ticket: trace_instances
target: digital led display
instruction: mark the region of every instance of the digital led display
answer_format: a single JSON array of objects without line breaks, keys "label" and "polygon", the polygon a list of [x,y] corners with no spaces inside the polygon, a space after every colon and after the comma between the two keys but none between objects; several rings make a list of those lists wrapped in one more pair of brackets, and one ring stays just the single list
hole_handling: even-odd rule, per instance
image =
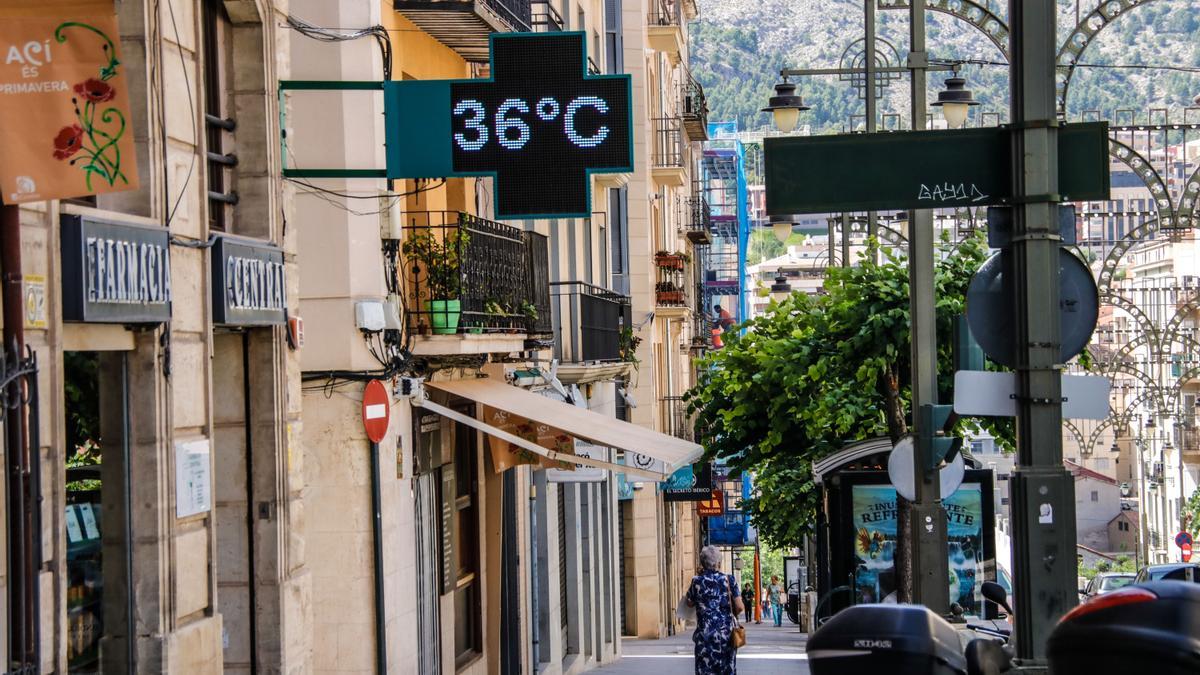
[{"label": "digital led display", "polygon": [[394,178],[423,178],[494,175],[496,218],[585,217],[590,214],[590,173],[632,171],[631,84],[629,75],[588,75],[584,33],[531,34],[515,33],[492,35],[491,79],[388,82],[385,86],[388,98],[388,174]]}]

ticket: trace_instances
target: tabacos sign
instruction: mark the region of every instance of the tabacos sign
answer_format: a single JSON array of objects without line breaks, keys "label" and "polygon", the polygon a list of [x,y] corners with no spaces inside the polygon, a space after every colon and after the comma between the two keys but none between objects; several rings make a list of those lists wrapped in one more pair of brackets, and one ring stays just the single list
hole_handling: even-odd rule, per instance
[{"label": "tabacos sign", "polygon": [[211,260],[213,324],[235,326],[255,326],[283,324],[287,322],[285,267],[282,249],[262,242],[217,234],[213,241]]},{"label": "tabacos sign", "polygon": [[61,237],[63,280],[63,321],[71,322],[136,324],[165,322],[171,318],[172,290],[168,232],[166,228],[145,227],[68,215],[61,218]]},{"label": "tabacos sign", "polygon": [[0,197],[9,204],[91,195],[137,188],[138,183],[132,131],[129,127],[128,71],[122,60],[113,0],[72,0],[68,2],[46,2],[42,0],[4,0],[0,5],[0,157]]}]

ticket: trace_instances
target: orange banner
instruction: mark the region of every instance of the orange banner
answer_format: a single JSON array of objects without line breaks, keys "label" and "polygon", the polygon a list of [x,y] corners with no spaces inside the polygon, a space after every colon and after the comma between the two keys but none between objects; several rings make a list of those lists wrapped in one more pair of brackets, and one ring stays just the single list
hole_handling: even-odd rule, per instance
[{"label": "orange banner", "polygon": [[138,186],[128,92],[130,73],[122,61],[113,0],[44,0],[36,3],[25,0],[5,0],[0,11],[0,197],[8,204],[75,197],[133,189]]},{"label": "orange banner", "polygon": [[[574,440],[571,436],[553,427],[528,420],[504,411],[484,406],[484,421],[488,424],[545,448],[566,454],[573,454]],[[501,473],[518,465],[529,464],[548,469],[575,470],[575,464],[571,462],[555,461],[531,451],[490,435],[487,438],[496,474]]]}]

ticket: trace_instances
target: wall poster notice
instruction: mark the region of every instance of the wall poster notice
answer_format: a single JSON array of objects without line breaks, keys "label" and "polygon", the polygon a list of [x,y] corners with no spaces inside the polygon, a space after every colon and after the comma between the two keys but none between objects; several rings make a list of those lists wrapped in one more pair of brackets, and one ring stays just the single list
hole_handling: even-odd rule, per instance
[{"label": "wall poster notice", "polygon": [[[852,504],[856,599],[858,603],[895,602],[897,582],[894,566],[894,554],[897,535],[897,498],[895,489],[889,485],[855,485],[852,489]],[[948,580],[950,601],[959,603],[968,615],[979,615],[982,610],[981,586],[985,579],[983,527],[985,521],[980,484],[964,483],[944,504],[948,520]]]}]

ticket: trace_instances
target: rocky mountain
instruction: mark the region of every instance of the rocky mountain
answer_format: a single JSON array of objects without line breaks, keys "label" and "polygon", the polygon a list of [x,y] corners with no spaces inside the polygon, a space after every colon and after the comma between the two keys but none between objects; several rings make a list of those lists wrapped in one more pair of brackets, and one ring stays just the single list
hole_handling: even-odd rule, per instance
[{"label": "rocky mountain", "polygon": [[[736,119],[742,129],[759,129],[769,124],[768,116],[760,112],[782,67],[809,68],[836,67],[862,53],[863,0],[701,0],[701,17],[691,29],[691,69],[708,94],[711,121]],[[1180,108],[1191,104],[1200,91],[1200,0],[1147,0],[1105,29],[1084,53],[1081,62],[1105,67],[1079,68],[1073,78],[1067,113],[1073,118],[1086,111],[1100,111],[1101,117],[1112,118],[1121,109]],[[964,65],[961,72],[984,111],[1006,116],[1008,101],[1008,72],[1003,54],[975,28],[946,14],[931,12],[926,31],[930,58],[988,62]],[[813,133],[834,132],[862,124],[863,106],[856,88],[834,76],[800,78],[800,92],[812,109],[801,122],[811,124]],[[879,9],[877,13],[878,49],[892,64],[903,64],[907,57],[908,11]],[[907,129],[908,78],[904,75],[886,87],[880,112],[893,115],[885,124]],[[1096,0],[1059,0],[1059,39],[1064,40],[1076,23],[1076,16],[1083,18],[1100,3]],[[1004,19],[1008,2],[979,0]],[[930,100],[942,86],[943,74],[930,74]]]}]

